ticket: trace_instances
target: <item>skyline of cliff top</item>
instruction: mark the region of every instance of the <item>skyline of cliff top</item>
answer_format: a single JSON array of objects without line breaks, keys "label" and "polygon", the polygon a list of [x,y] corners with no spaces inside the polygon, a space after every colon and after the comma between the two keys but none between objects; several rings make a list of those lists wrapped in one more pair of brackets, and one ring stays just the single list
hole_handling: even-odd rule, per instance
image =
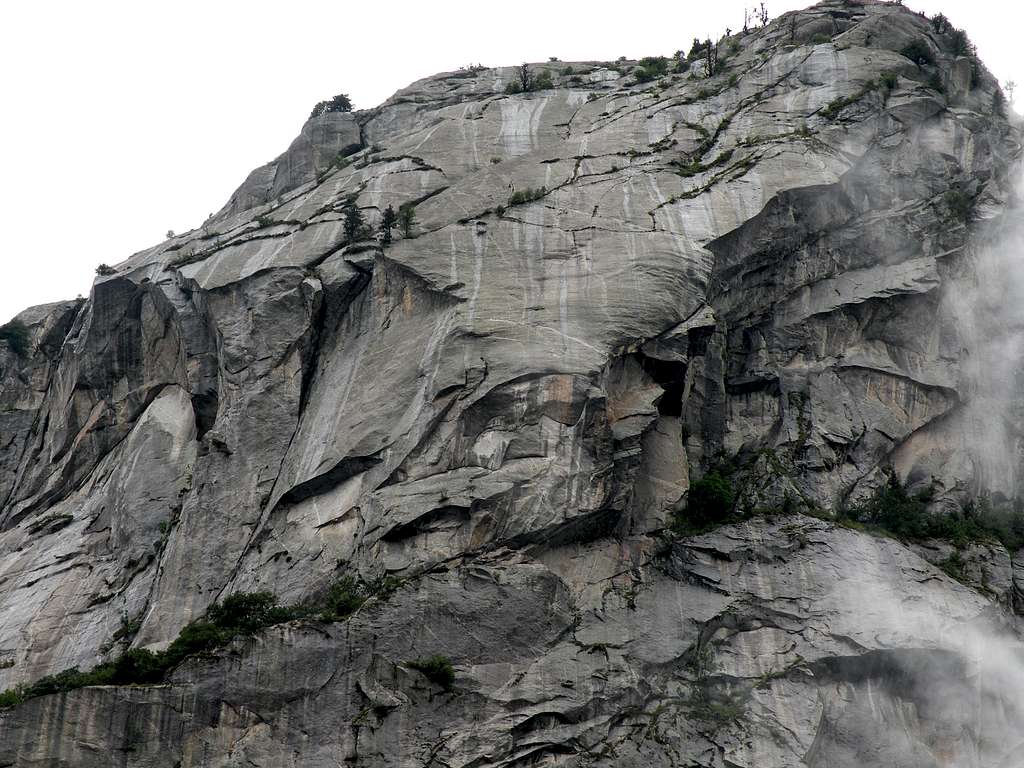
[{"label": "skyline of cliff top", "polygon": [[[746,0],[701,4],[650,5],[621,24],[579,2],[548,4],[524,0],[511,9],[488,9],[466,2],[441,2],[401,11],[381,26],[376,7],[301,1],[286,16],[272,3],[253,3],[242,16],[225,6],[186,2],[172,8],[119,2],[92,8],[69,2],[46,5],[20,4],[4,11],[8,37],[0,51],[0,64],[10,73],[0,143],[8,148],[9,161],[0,201],[9,223],[5,252],[6,274],[0,285],[0,324],[29,306],[88,294],[96,264],[117,262],[160,241],[167,230],[181,232],[200,225],[209,213],[217,210],[248,172],[282,151],[295,136],[313,103],[344,90],[359,108],[371,108],[415,80],[470,64],[500,66],[549,59],[608,60],[670,54],[693,40],[742,28]],[[981,57],[1001,81],[1024,78],[1017,51],[1017,30],[1024,26],[1024,11],[1016,5],[950,0],[923,0],[907,6],[931,14],[942,11],[978,45]],[[766,3],[771,17],[812,4],[798,0]]]}]

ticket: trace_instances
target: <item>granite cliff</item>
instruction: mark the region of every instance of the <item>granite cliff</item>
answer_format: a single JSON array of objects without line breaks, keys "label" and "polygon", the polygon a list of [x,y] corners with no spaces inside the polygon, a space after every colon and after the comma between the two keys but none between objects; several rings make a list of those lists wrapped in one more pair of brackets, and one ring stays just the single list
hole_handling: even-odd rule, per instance
[{"label": "granite cliff", "polygon": [[[255,171],[204,226],[136,254],[96,280],[89,298],[25,310],[28,351],[0,343],[0,690],[72,668],[89,669],[131,649],[165,650],[187,624],[232,593],[273,592],[283,604],[315,600],[336,583],[388,584],[342,620],[287,620],[180,663],[159,684],[90,686],[29,698],[0,713],[0,766],[613,766],[1010,767],[1024,766],[1024,675],[1017,612],[1024,603],[1024,554],[986,540],[955,551],[945,541],[906,542],[835,523],[834,516],[895,478],[937,515],[955,513],[982,496],[1009,501],[1020,493],[1019,326],[1013,325],[1016,194],[1021,131],[1007,118],[997,82],[950,31],[893,3],[827,1],[722,41],[711,75],[699,55],[637,78],[632,61],[532,64],[533,78],[550,71],[552,86],[508,94],[518,68],[474,68],[419,80],[373,110],[312,117],[284,155]],[[689,536],[673,531],[692,481],[727,465],[743,519]],[[416,219],[386,242],[345,232],[352,206],[374,227],[388,206],[413,208]],[[409,663],[437,655],[454,665],[450,686]]]}]

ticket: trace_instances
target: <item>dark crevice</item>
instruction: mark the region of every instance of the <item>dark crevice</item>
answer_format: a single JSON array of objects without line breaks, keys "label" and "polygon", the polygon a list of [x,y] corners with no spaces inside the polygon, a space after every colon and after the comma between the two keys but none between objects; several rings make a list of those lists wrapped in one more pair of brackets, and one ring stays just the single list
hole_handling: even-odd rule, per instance
[{"label": "dark crevice", "polygon": [[656,404],[660,415],[665,416],[678,417],[682,415],[683,403],[683,395],[685,387],[687,363],[653,358],[638,352],[636,356],[645,373],[653,379],[664,390],[664,394],[660,396]]},{"label": "dark crevice", "polygon": [[608,507],[578,516],[568,521],[540,530],[522,534],[500,543],[512,549],[517,549],[536,546],[544,550],[556,549],[565,546],[593,541],[607,537],[613,534],[621,516],[621,509]]},{"label": "dark crevice", "polygon": [[777,376],[767,377],[753,376],[737,377],[726,382],[725,388],[728,395],[742,395],[763,392],[773,397],[779,397],[781,393],[780,381]]},{"label": "dark crevice", "polygon": [[325,325],[328,315],[329,299],[325,294],[318,306],[310,324],[310,331],[307,345],[308,353],[302,356],[302,374],[299,407],[296,422],[296,432],[302,422],[302,418],[305,413],[316,372],[318,367],[325,330]]},{"label": "dark crevice", "polygon": [[219,397],[216,390],[208,390],[192,395],[191,400],[196,426],[196,437],[197,441],[202,439],[214,425],[219,408]]},{"label": "dark crevice", "polygon": [[314,496],[321,495],[336,487],[348,479],[364,472],[381,463],[382,459],[372,456],[342,459],[331,469],[295,486],[282,496],[279,505],[293,504]]},{"label": "dark crevice", "polygon": [[471,508],[457,505],[447,505],[433,509],[406,523],[398,525],[390,529],[380,539],[387,542],[396,542],[430,532],[431,528],[438,523],[448,520],[455,520],[461,523],[471,519]]}]

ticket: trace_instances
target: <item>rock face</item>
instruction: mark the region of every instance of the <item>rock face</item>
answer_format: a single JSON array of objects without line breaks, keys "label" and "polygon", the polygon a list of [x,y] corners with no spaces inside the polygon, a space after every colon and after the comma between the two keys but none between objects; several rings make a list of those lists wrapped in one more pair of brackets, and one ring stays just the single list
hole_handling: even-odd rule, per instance
[{"label": "rock face", "polygon": [[[819,517],[874,490],[890,466],[912,487],[933,486],[936,509],[959,507],[980,490],[1017,496],[1017,461],[993,474],[972,435],[1001,456],[1019,456],[1020,429],[993,413],[992,367],[975,365],[992,343],[975,297],[1008,219],[1019,134],[1003,115],[996,81],[927,20],[895,4],[829,1],[721,42],[722,70],[707,78],[700,59],[650,83],[600,62],[549,65],[553,88],[507,95],[516,68],[459,71],[419,81],[372,111],[314,117],[283,156],[251,174],[223,210],[201,228],[135,255],[96,282],[89,300],[27,309],[31,356],[0,347],[0,690],[73,666],[88,668],[129,647],[161,649],[215,600],[233,592],[267,590],[292,603],[322,592],[341,575],[402,580],[395,594],[371,600],[345,622],[291,621],[180,666],[164,686],[92,687],[33,699],[0,714],[0,766],[136,766],[538,766],[1021,766],[1024,670],[1015,637],[1024,554],[975,546],[961,585],[936,567],[949,552],[880,539],[801,514],[765,515],[686,540],[665,533],[691,482],[725,457],[740,467],[741,506],[755,513],[813,509]],[[371,225],[402,204],[415,205],[415,222],[388,242],[345,236],[345,208],[355,204]],[[407,663],[440,653],[456,665],[454,690],[442,690]],[[935,62],[918,64],[900,53],[918,41]]]}]

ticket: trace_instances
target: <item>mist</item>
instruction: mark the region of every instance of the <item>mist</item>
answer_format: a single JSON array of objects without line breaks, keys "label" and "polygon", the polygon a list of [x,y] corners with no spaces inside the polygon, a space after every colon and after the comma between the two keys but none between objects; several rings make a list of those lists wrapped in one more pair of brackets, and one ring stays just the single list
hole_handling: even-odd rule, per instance
[{"label": "mist", "polygon": [[950,295],[964,347],[961,363],[962,388],[965,394],[964,440],[973,465],[977,486],[973,491],[1011,500],[1022,495],[1022,462],[1024,455],[1024,316],[1024,218],[1020,204],[1024,171],[1018,166],[1013,169],[1013,195],[999,215],[988,220],[985,201],[980,201],[976,211],[979,221],[976,234],[968,245],[969,283],[955,286]]},{"label": "mist", "polygon": [[932,593],[924,583],[922,593],[910,593],[883,577],[884,565],[857,582],[839,587],[850,617],[864,628],[881,650],[828,661],[824,666],[847,682],[837,698],[842,702],[842,711],[833,713],[841,728],[848,727],[851,735],[862,734],[872,720],[878,730],[868,742],[845,743],[841,733],[807,756],[809,766],[846,765],[845,761],[885,759],[882,764],[928,768],[1018,768],[1024,764],[1024,648],[1017,619],[994,609],[983,597],[966,587],[948,582],[936,572],[937,589]]}]

